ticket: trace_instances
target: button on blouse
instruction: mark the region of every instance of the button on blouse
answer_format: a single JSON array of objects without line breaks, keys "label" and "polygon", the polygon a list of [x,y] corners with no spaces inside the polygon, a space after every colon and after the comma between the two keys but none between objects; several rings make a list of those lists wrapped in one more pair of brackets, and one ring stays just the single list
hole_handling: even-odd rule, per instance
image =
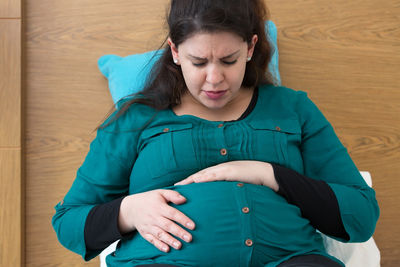
[{"label": "button on blouse", "polygon": [[245,242],[246,246],[248,246],[249,247],[253,245],[253,241],[251,239],[247,239]]},{"label": "button on blouse", "polygon": [[242,210],[243,213],[249,213],[249,208],[247,207],[243,207]]},{"label": "button on blouse", "polygon": [[220,154],[224,156],[227,155],[227,150],[224,148],[223,148],[220,150]]}]

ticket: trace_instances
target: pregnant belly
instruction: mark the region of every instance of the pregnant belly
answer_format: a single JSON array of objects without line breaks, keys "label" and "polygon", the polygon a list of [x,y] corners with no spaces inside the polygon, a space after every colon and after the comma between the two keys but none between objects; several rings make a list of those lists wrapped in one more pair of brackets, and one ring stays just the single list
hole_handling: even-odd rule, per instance
[{"label": "pregnant belly", "polygon": [[[190,244],[182,241],[183,247],[179,250],[171,249],[169,253],[161,252],[137,233],[130,239],[124,240],[117,251],[109,260],[117,262],[120,267],[123,262],[133,264],[155,263],[159,262],[177,264],[185,266],[239,266],[238,262],[242,266],[256,266],[271,262],[295,253],[321,250],[322,244],[320,238],[308,221],[302,217],[299,209],[295,206],[288,204],[286,200],[267,187],[243,183],[222,181],[222,182],[201,183],[166,188],[177,191],[187,198],[187,203],[173,206],[184,213],[196,223],[196,229],[191,232],[193,240]],[[227,265],[227,261],[232,263]]]}]

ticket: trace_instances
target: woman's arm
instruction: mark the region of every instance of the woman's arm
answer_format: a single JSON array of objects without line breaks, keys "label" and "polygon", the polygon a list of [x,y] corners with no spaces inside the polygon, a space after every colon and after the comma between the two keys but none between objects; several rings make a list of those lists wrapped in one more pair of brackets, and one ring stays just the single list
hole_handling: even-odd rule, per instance
[{"label": "woman's arm", "polygon": [[141,125],[145,125],[154,114],[154,111],[147,114],[145,108],[141,107],[139,112],[128,112],[110,124],[104,129],[99,129],[95,140],[91,143],[90,150],[84,162],[78,171],[75,181],[64,199],[55,207],[56,213],[53,217],[52,223],[60,242],[67,248],[81,255],[86,261],[98,255],[107,246],[124,235],[136,230],[148,241],[152,243],[161,250],[168,251],[170,245],[176,248],[180,248],[180,243],[172,235],[179,237],[188,242],[192,241],[191,236],[181,225],[189,229],[194,229],[194,222],[167,203],[171,202],[178,205],[187,201],[179,193],[171,190],[154,190],[137,194],[128,195],[132,167],[137,157],[138,138],[142,129]]},{"label": "woman's arm", "polygon": [[[186,199],[177,192],[170,190],[154,190],[124,197],[110,202],[98,205],[91,210],[86,220],[85,229],[85,242],[87,250],[94,251],[104,249],[115,241],[124,237],[129,237],[135,229],[148,241],[161,250],[165,252],[169,252],[169,246],[179,249],[181,248],[181,242],[172,236],[171,234],[187,242],[191,242],[192,238],[191,234],[183,228],[172,222],[177,222],[189,229],[193,230],[195,226],[194,222],[181,212],[170,206],[167,202],[171,202],[177,205],[185,203]],[[169,224],[167,230],[160,228],[160,222],[163,226],[164,222]]]},{"label": "woman's arm", "polygon": [[88,215],[97,205],[109,202],[122,197],[128,194],[130,172],[136,156],[136,152],[133,148],[137,138],[137,132],[133,131],[125,131],[121,127],[124,118],[116,121],[106,128],[98,130],[96,138],[92,142],[88,153],[83,163],[77,172],[76,178],[69,191],[61,202],[56,205],[56,211],[52,221],[53,227],[61,244],[67,248],[81,255],[85,260],[89,260],[101,252],[101,250],[91,251],[86,247],[84,235],[86,219]]},{"label": "woman's arm", "polygon": [[118,217],[121,203],[124,197],[119,197],[121,198],[102,204],[100,204],[91,209],[88,215],[85,223],[84,232],[84,238],[87,251],[95,251],[104,249],[117,240],[121,239],[125,236],[130,236],[131,233],[124,234],[120,232],[118,225]]},{"label": "woman's arm", "polygon": [[326,182],[332,190],[337,200],[343,225],[349,237],[348,239],[339,239],[343,241],[360,242],[368,240],[373,234],[379,214],[379,208],[375,196],[374,190],[367,185],[349,155],[346,148],[341,144],[332,127],[312,101],[310,100],[304,92],[298,92],[297,112],[302,130],[301,152],[303,160],[304,175],[313,179]]},{"label": "woman's arm", "polygon": [[307,218],[314,227],[324,234],[347,240],[349,239],[348,235],[343,225],[337,200],[333,191],[327,183],[319,180],[315,180],[300,174],[295,171],[276,164],[272,164],[274,171],[274,175],[279,185],[279,189],[277,193],[284,197],[288,202],[299,207],[304,217]]}]

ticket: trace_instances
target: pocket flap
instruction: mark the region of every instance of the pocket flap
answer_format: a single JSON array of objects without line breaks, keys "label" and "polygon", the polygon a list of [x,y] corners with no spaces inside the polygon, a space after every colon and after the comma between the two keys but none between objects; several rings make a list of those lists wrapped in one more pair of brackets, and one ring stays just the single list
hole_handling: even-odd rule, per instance
[{"label": "pocket flap", "polygon": [[262,120],[252,121],[249,123],[252,128],[256,130],[266,130],[278,132],[282,132],[290,134],[301,134],[301,128],[299,123],[298,120],[294,119],[287,119],[275,120],[265,119],[267,120]]},{"label": "pocket flap", "polygon": [[146,139],[152,137],[166,133],[184,130],[189,129],[190,129],[194,126],[190,123],[185,123],[187,124],[177,124],[171,125],[157,126],[145,129],[142,133],[142,138]]}]

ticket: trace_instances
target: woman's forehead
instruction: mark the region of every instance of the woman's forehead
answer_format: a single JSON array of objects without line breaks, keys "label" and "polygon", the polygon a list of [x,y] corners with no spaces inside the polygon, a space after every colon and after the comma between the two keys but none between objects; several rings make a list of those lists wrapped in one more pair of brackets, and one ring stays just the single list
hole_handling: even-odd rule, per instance
[{"label": "woman's forehead", "polygon": [[217,32],[209,33],[205,32],[201,32],[193,35],[187,39],[180,45],[178,49],[182,52],[189,55],[201,58],[207,58],[211,56],[221,57],[219,58],[225,57],[239,53],[247,48],[247,44],[240,36],[233,33],[227,32]]}]

